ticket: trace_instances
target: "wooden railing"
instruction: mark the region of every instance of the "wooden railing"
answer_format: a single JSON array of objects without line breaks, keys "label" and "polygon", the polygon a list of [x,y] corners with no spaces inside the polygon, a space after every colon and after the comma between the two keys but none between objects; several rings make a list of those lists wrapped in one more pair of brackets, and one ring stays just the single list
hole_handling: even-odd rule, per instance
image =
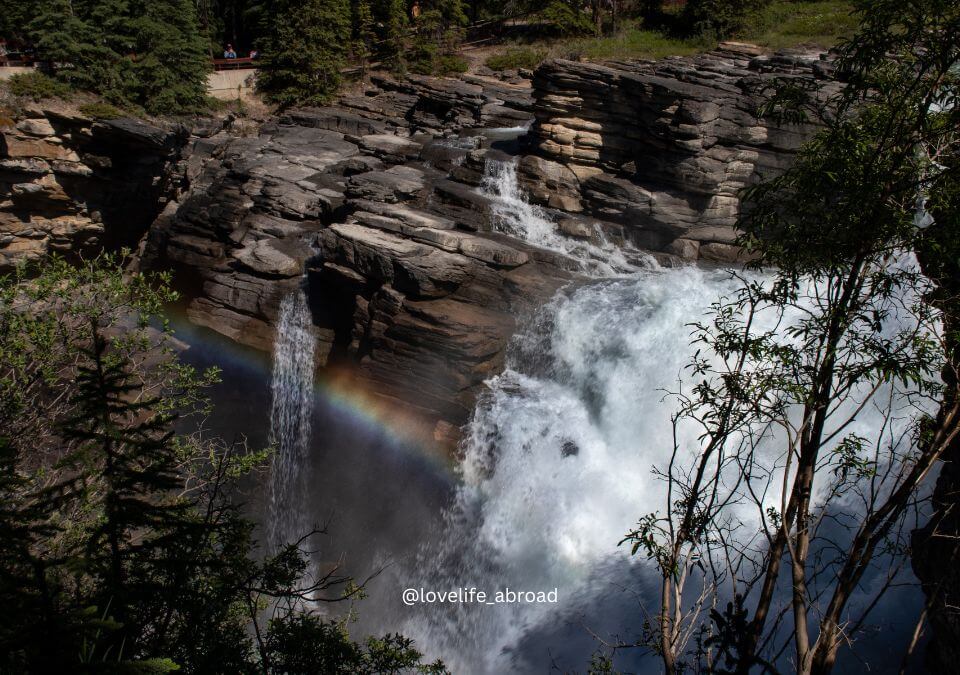
[{"label": "wooden railing", "polygon": [[211,59],[215,70],[253,69],[257,67],[256,59],[248,57],[242,58],[233,58]]}]

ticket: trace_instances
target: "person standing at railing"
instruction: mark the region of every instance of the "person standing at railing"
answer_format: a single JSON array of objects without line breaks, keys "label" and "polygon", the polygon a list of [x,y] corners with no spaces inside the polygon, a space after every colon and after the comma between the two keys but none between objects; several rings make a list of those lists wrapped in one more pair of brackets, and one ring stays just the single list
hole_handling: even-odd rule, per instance
[{"label": "person standing at railing", "polygon": [[223,53],[223,58],[228,59],[236,59],[238,55],[231,44],[227,44],[225,49]]}]

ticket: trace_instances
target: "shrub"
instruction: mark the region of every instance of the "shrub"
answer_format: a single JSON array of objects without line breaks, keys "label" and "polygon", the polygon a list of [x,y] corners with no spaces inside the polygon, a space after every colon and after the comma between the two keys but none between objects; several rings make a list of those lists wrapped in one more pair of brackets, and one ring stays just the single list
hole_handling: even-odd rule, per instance
[{"label": "shrub", "polygon": [[432,52],[421,51],[411,58],[409,65],[409,70],[417,74],[435,76],[451,76],[467,72],[469,65],[465,59],[457,55],[443,55]]},{"label": "shrub", "polygon": [[503,53],[492,56],[486,60],[485,65],[489,68],[496,71],[523,69],[535,69],[547,56],[546,51],[538,49],[526,48],[512,48]]},{"label": "shrub", "polygon": [[450,75],[461,74],[467,72],[469,65],[467,61],[463,57],[456,55],[445,55],[437,58],[437,66],[435,74],[443,76]]},{"label": "shrub", "polygon": [[756,22],[762,10],[770,4],[770,0],[688,0],[682,16],[682,20],[686,31],[689,35],[697,35],[709,38],[724,39],[729,37]]},{"label": "shrub", "polygon": [[8,80],[7,85],[10,92],[16,96],[31,99],[35,101],[51,98],[68,98],[72,91],[69,86],[37,71],[27,73],[15,74]]},{"label": "shrub", "polygon": [[118,108],[110,104],[102,102],[87,103],[79,106],[79,111],[84,115],[91,118],[101,120],[108,120],[115,119],[126,116],[124,112]]},{"label": "shrub", "polygon": [[552,0],[541,13],[542,19],[552,25],[555,33],[561,36],[581,36],[594,34],[596,30],[588,14],[582,11],[577,3],[571,3],[566,0]]}]

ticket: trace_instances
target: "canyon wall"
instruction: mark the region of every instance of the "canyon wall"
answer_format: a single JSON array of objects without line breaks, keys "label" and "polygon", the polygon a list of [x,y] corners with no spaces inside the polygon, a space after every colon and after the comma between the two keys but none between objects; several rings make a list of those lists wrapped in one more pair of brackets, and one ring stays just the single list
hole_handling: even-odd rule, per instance
[{"label": "canyon wall", "polygon": [[754,46],[724,42],[717,50],[691,57],[670,57],[657,61],[594,63],[551,61],[537,70],[534,82],[536,124],[532,127],[531,142],[538,156],[523,163],[530,193],[547,205],[590,215],[624,229],[629,239],[644,247],[667,251],[687,259],[731,260],[736,258],[734,226],[740,211],[739,191],[790,166],[796,149],[816,131],[812,124],[780,126],[757,115],[771,86],[781,78],[801,78],[815,85],[823,97],[840,87],[832,78],[832,62],[816,53],[794,52],[764,55]]},{"label": "canyon wall", "polygon": [[578,274],[572,261],[494,230],[491,199],[479,190],[487,157],[509,160],[495,140],[474,134],[477,128],[532,126],[524,155],[511,147],[520,183],[562,234],[589,240],[599,237],[689,258],[733,260],[738,189],[786,165],[810,128],[774,129],[754,117],[763,85],[781,74],[824,79],[830,70],[816,55],[757,56],[750,48],[733,45],[702,56],[651,63],[589,64],[555,60],[543,65],[532,80],[468,74],[458,79],[374,77],[372,86],[324,108],[290,110],[254,131],[224,119],[160,127],[129,119],[98,121],[73,113],[33,108],[3,132],[0,147],[0,267],[58,252],[69,254],[135,245],[149,229],[141,251],[144,266],[176,268],[190,319],[242,343],[270,351],[280,300],[300,284],[308,282],[321,361],[346,366],[365,388],[426,420],[438,438],[452,438],[469,413],[482,382],[502,367],[504,350],[520,318]]},{"label": "canyon wall", "polygon": [[37,260],[53,253],[71,255],[136,246],[163,206],[181,188],[180,153],[191,134],[210,134],[222,127],[222,119],[198,119],[190,126],[175,124],[157,126],[129,118],[98,120],[63,106],[28,105],[16,119],[0,120],[0,273],[9,272],[18,261]]},{"label": "canyon wall", "polygon": [[[230,117],[150,124],[132,119],[96,120],[72,110],[31,105],[14,119],[0,119],[0,274],[55,252],[70,256],[139,245],[141,266],[174,269],[191,321],[266,352],[272,350],[281,300],[306,283],[318,346],[318,365],[339,370],[387,406],[418,421],[426,438],[451,448],[486,379],[502,369],[506,349],[520,322],[559,288],[586,275],[567,257],[496,230],[494,198],[480,189],[488,160],[514,162],[523,191],[562,237],[662,252],[661,263],[677,259],[731,262],[741,254],[734,244],[741,189],[786,168],[814,126],[778,126],[757,116],[768,87],[780,78],[803,78],[828,95],[835,87],[830,60],[814,53],[761,54],[755,47],[728,43],[706,54],[653,61],[590,63],[555,60],[543,64],[533,76],[465,75],[458,79],[373,77],[372,85],[327,107],[289,110],[259,126]],[[915,568],[932,600],[931,621],[936,634],[930,665],[942,670],[955,661],[958,625],[950,590],[956,587],[956,468],[951,462],[941,476],[936,496],[941,519],[917,534]],[[522,144],[476,132],[482,128],[530,126]]]},{"label": "canyon wall", "polygon": [[491,80],[487,89],[469,82],[412,77],[401,83],[385,80],[361,97],[346,97],[335,107],[291,110],[244,138],[228,132],[190,141],[185,176],[191,188],[169,203],[152,228],[144,250],[143,265],[176,267],[180,283],[188,287],[190,319],[245,344],[270,351],[281,299],[300,284],[307,283],[322,363],[347,369],[355,382],[395,408],[423,421],[429,437],[448,444],[470,412],[481,381],[501,369],[504,346],[521,318],[571,276],[549,254],[490,231],[489,202],[471,186],[448,178],[453,167],[477,182],[484,150],[437,142],[433,135],[510,119],[529,119],[530,91]]},{"label": "canyon wall", "polygon": [[[547,250],[497,228],[495,197],[481,189],[488,161],[515,162],[518,181],[556,236],[589,243],[613,242],[624,250],[647,249],[678,258],[729,261],[737,259],[734,228],[740,188],[785,167],[813,127],[778,128],[756,118],[765,87],[780,77],[803,77],[830,89],[830,65],[817,54],[762,55],[750,46],[730,44],[703,55],[650,62],[585,63],[549,60],[531,78],[482,74],[442,79],[411,75],[401,80],[374,76],[371,84],[327,107],[289,110],[256,128],[232,118],[155,126],[128,119],[97,121],[75,114],[34,108],[3,130],[0,152],[0,258],[8,268],[18,259],[140,243],[144,267],[175,267],[190,321],[262,350],[271,350],[280,301],[300,284],[308,284],[320,364],[341,368],[373,395],[417,417],[438,441],[453,442],[485,380],[502,368],[505,350],[520,321],[564,284],[586,273],[561,250]],[[510,134],[480,133],[492,127],[531,128],[519,144]]]}]

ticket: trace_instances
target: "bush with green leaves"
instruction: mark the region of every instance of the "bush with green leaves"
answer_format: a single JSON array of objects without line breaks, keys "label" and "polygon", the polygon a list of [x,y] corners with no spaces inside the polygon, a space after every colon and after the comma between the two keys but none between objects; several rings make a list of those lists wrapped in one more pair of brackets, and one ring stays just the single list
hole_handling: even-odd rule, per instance
[{"label": "bush with green leaves", "polygon": [[489,68],[496,71],[523,69],[535,69],[547,56],[546,50],[524,47],[512,48],[502,53],[489,57],[484,64]]},{"label": "bush with green leaves", "polygon": [[72,91],[70,86],[62,82],[58,81],[39,71],[15,74],[8,79],[6,84],[9,91],[16,96],[31,99],[36,102],[51,98],[68,98]]}]

